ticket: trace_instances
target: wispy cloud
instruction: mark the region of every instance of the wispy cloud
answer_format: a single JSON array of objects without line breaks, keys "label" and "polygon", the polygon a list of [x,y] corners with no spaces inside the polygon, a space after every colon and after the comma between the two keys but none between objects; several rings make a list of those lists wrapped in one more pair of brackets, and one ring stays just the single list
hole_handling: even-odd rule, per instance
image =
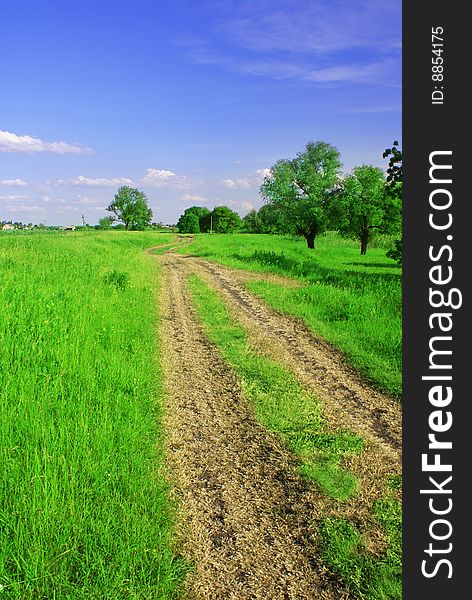
[{"label": "wispy cloud", "polygon": [[241,2],[237,10],[231,10],[220,15],[217,29],[236,44],[250,50],[259,52],[280,51],[295,53],[315,53],[327,54],[362,47],[375,48],[382,51],[391,48],[398,48],[401,43],[398,34],[398,25],[401,19],[401,6],[376,0],[364,0],[354,3],[343,0],[318,0],[309,4],[304,0],[254,0],[250,2]]},{"label": "wispy cloud", "polygon": [[205,40],[179,39],[179,45],[188,47],[187,58],[195,64],[216,66],[242,74],[279,80],[291,80],[320,85],[351,83],[379,83],[391,85],[400,79],[401,39],[398,34],[401,27],[401,6],[394,3],[387,4],[372,0],[363,0],[353,3],[342,0],[318,0],[314,3],[308,3],[303,0],[253,0],[249,2],[241,1],[238,5],[222,3],[217,13],[212,35]]},{"label": "wispy cloud", "polygon": [[27,215],[37,216],[38,215],[42,215],[46,212],[46,208],[36,205],[26,205],[12,204],[14,205],[9,205],[4,208],[11,213],[23,213]]},{"label": "wispy cloud", "polygon": [[246,213],[249,212],[255,208],[253,204],[251,202],[245,201],[241,201],[229,200],[228,203],[229,205],[238,211],[241,211]]},{"label": "wispy cloud", "polygon": [[202,204],[206,204],[208,201],[208,199],[197,194],[181,194],[178,198],[184,201],[198,202]]},{"label": "wispy cloud", "polygon": [[226,188],[233,189],[247,189],[255,187],[259,187],[262,183],[265,177],[270,173],[270,169],[266,168],[262,169],[258,169],[253,175],[247,177],[231,179],[223,179],[222,183]]},{"label": "wispy cloud", "polygon": [[165,187],[177,189],[189,189],[196,185],[200,185],[201,182],[192,179],[184,175],[179,175],[169,170],[162,169],[148,168],[145,175],[142,179],[138,180],[141,185],[152,187]]},{"label": "wispy cloud", "polygon": [[55,185],[68,185],[75,186],[98,187],[113,187],[125,185],[131,185],[134,183],[131,179],[122,177],[120,178],[91,178],[80,175],[71,179],[60,179],[55,182]]},{"label": "wispy cloud", "polygon": [[26,182],[18,178],[16,179],[4,179],[0,180],[0,185],[4,186],[19,187],[23,187],[28,185]]},{"label": "wispy cloud", "polygon": [[94,151],[90,148],[75,144],[71,144],[63,141],[47,142],[35,137],[27,135],[20,135],[7,131],[0,130],[0,152],[31,154],[38,153],[50,153],[62,155],[66,154],[87,155],[93,154]]},{"label": "wispy cloud", "polygon": [[0,195],[0,201],[5,201],[14,202],[22,200],[24,200],[29,197],[27,195],[17,194],[8,194],[4,195]]}]

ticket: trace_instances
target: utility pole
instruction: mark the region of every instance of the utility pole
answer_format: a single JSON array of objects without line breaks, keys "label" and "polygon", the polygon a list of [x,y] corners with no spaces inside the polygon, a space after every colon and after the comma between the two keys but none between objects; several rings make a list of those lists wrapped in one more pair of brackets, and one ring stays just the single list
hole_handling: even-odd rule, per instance
[{"label": "utility pole", "polygon": [[85,226],[85,217],[83,214],[82,217],[83,226]]},{"label": "utility pole", "polygon": [[210,233],[212,233],[212,213],[210,213]]}]

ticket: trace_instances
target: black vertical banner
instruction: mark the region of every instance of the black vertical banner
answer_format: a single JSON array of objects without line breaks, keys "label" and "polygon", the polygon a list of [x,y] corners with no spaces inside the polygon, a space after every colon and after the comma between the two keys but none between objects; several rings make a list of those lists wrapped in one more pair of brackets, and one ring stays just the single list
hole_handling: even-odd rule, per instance
[{"label": "black vertical banner", "polygon": [[403,90],[404,264],[404,319],[403,330],[404,384],[404,593],[404,599],[450,600],[469,597],[472,572],[469,547],[472,528],[471,493],[466,484],[471,480],[472,436],[470,411],[471,397],[468,379],[472,378],[472,354],[469,349],[470,323],[470,302],[467,283],[472,275],[472,235],[470,215],[472,171],[471,154],[468,148],[472,106],[468,98],[470,71],[470,25],[466,16],[464,4],[434,0],[429,2],[404,2],[403,7]]}]

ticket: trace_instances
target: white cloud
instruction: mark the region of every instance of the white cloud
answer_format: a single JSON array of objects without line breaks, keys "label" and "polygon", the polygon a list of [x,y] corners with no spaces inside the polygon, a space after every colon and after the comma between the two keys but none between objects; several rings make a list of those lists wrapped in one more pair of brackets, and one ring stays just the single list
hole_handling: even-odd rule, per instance
[{"label": "white cloud", "polygon": [[0,180],[0,185],[4,186],[19,187],[27,186],[28,184],[24,181],[18,178],[16,179],[6,179]]},{"label": "white cloud", "polygon": [[242,210],[240,211],[248,212],[254,209],[254,205],[250,202],[246,201],[241,201],[229,200],[228,202],[229,206],[231,206],[237,210]]},{"label": "white cloud", "polygon": [[12,201],[23,200],[29,197],[26,195],[12,194],[8,194],[10,195],[0,195],[0,200],[7,201]]},{"label": "white cloud", "polygon": [[19,205],[15,204],[6,206],[6,210],[10,211],[12,213],[30,213],[35,215],[41,213],[41,214],[45,212],[45,208],[35,205]]},{"label": "white cloud", "polygon": [[71,179],[65,180],[60,179],[55,182],[56,185],[69,185],[78,186],[101,187],[113,187],[125,185],[129,185],[134,184],[132,180],[128,178],[90,178],[80,175],[76,177]]},{"label": "white cloud", "polygon": [[254,174],[248,177],[232,179],[227,179],[221,180],[224,186],[230,189],[246,189],[250,188],[259,187],[262,183],[265,177],[270,174],[270,169],[265,168],[256,170]]},{"label": "white cloud", "polygon": [[145,186],[156,187],[167,187],[177,189],[189,189],[195,185],[199,185],[201,182],[192,180],[186,176],[180,175],[168,170],[148,168],[145,175],[140,181],[140,183]]},{"label": "white cloud", "polygon": [[180,199],[184,201],[188,201],[199,202],[204,204],[208,202],[208,199],[205,198],[197,194],[183,194],[179,196],[179,200]]},{"label": "white cloud", "polygon": [[66,154],[77,154],[86,155],[93,154],[93,149],[74,144],[70,144],[62,141],[54,142],[46,142],[38,138],[26,135],[18,135],[14,133],[0,130],[0,152],[19,153],[29,154],[46,152],[63,155]]},{"label": "white cloud", "polygon": [[248,178],[238,178],[236,179],[226,179],[222,180],[223,185],[228,188],[232,189],[239,188],[247,188],[252,187]]}]

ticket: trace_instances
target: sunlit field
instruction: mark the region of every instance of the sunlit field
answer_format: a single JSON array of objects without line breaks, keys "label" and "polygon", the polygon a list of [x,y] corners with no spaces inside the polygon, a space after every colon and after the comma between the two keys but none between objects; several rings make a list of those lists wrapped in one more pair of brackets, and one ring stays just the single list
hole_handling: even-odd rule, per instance
[{"label": "sunlit field", "polygon": [[185,567],[172,553],[172,512],[161,468],[163,457],[160,423],[162,390],[156,336],[158,322],[157,295],[159,276],[157,261],[143,249],[169,242],[176,236],[154,233],[116,232],[26,233],[0,234],[0,465],[0,595],[4,598],[32,599],[75,598],[91,599],[118,598],[174,598]]}]

